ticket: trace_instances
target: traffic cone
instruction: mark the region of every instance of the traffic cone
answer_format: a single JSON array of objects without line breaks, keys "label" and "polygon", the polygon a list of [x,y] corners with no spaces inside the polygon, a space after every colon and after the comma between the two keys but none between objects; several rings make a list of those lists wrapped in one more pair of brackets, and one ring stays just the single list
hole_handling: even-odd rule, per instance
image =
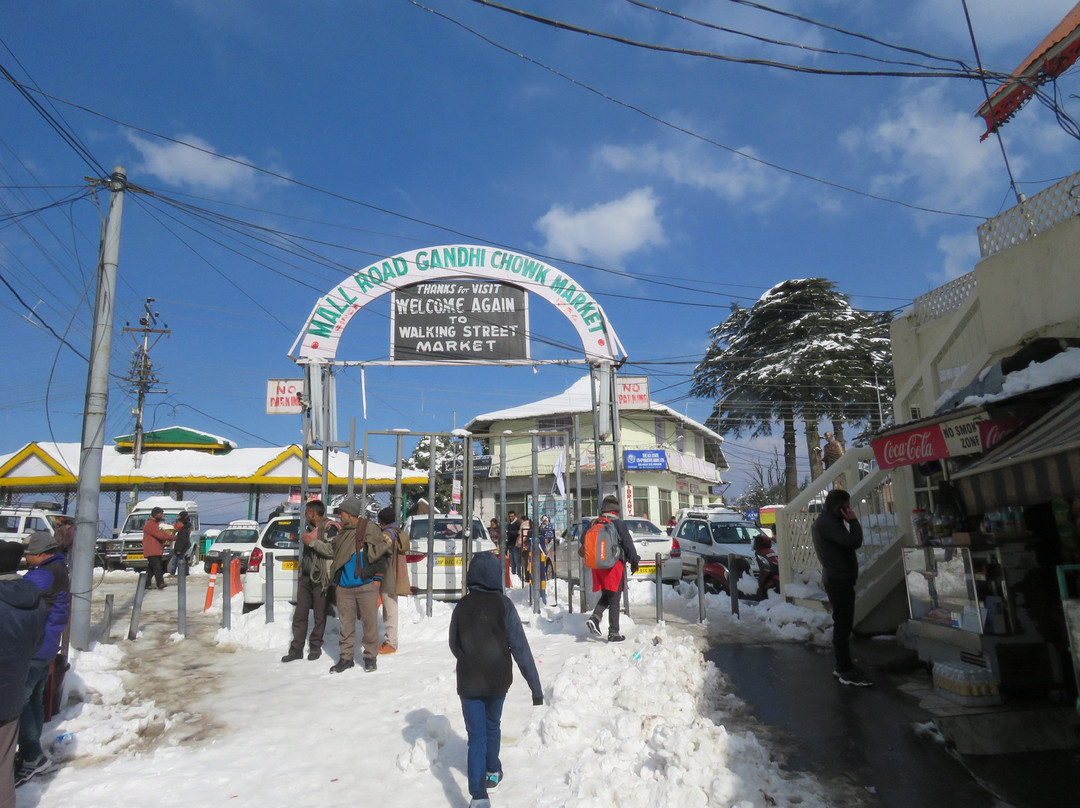
[{"label": "traffic cone", "polygon": [[204,612],[209,610],[212,604],[214,594],[216,578],[219,568],[219,563],[213,563],[209,575],[209,580],[204,607]]},{"label": "traffic cone", "polygon": [[233,558],[230,564],[230,591],[233,596],[243,592],[240,572],[241,566],[240,558]]}]

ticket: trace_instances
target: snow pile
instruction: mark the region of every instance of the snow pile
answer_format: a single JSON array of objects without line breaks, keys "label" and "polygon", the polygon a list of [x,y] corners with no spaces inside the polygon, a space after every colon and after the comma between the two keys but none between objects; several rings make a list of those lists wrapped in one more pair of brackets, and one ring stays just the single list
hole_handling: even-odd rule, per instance
[{"label": "snow pile", "polygon": [[[435,601],[429,618],[424,597],[401,600],[399,653],[380,657],[377,672],[328,673],[338,654],[338,621],[329,619],[321,659],[280,663],[291,634],[292,607],[279,602],[268,625],[262,609],[243,615],[238,597],[233,603],[232,631],[219,630],[220,609],[190,614],[188,638],[176,634],[167,594],[154,592],[143,612],[158,622],[144,623],[138,641],[99,645],[75,656],[66,682],[74,700],[44,732],[46,746],[64,732],[74,736],[56,744],[57,754],[70,764],[19,789],[19,808],[78,805],[82,808],[110,808],[120,801],[175,806],[228,804],[256,808],[281,805],[349,806],[377,780],[383,807],[467,804],[466,736],[447,637],[453,605]],[[565,806],[826,806],[823,789],[811,776],[783,772],[773,753],[735,719],[745,709],[687,631],[669,624],[654,624],[640,608],[635,622],[623,615],[624,644],[594,640],[584,629],[584,617],[553,603],[534,615],[523,590],[511,591],[541,676],[546,704],[537,708],[517,670],[504,707],[502,760],[507,779],[495,795],[496,805]],[[822,642],[828,637],[827,616],[772,599],[741,605],[741,618],[732,617],[726,595],[707,595],[708,630],[718,636]],[[697,591],[692,584],[664,588],[665,615],[697,618]],[[647,582],[631,583],[632,601],[649,603],[656,589]]]}]

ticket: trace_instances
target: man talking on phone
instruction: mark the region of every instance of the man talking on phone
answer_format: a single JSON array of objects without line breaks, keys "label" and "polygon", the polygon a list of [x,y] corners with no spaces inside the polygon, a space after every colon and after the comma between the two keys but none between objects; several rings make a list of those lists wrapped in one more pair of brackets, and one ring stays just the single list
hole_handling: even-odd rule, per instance
[{"label": "man talking on phone", "polygon": [[813,544],[822,568],[822,584],[831,606],[834,623],[833,642],[836,664],[833,675],[844,686],[867,687],[873,684],[866,674],[854,665],[850,651],[850,637],[853,626],[855,606],[855,586],[858,575],[858,561],[856,550],[863,544],[863,532],[857,516],[850,506],[850,495],[842,489],[831,489],[825,498],[824,510],[815,521],[812,528]]}]

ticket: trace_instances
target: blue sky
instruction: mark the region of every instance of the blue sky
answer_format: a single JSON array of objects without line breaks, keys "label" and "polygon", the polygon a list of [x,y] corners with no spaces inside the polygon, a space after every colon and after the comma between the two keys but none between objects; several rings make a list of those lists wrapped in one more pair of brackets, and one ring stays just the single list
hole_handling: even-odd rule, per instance
[{"label": "blue sky", "polygon": [[[1014,204],[998,144],[979,141],[981,84],[956,78],[822,76],[642,48],[552,28],[469,0],[276,2],[189,0],[138,2],[9,4],[0,7],[0,62],[15,79],[46,94],[33,96],[93,159],[85,160],[8,82],[0,86],[0,273],[0,343],[7,348],[9,393],[0,404],[1,453],[35,440],[79,441],[86,364],[49,333],[42,321],[85,353],[89,343],[93,270],[105,195],[84,198],[85,178],[124,165],[130,181],[155,195],[128,193],[124,214],[116,307],[118,328],[136,321],[148,296],[172,332],[151,354],[165,393],[150,397],[146,427],[185,425],[220,434],[248,447],[299,441],[299,417],[264,415],[265,381],[298,374],[287,353],[319,294],[377,258],[438,244],[487,243],[538,256],[569,273],[600,300],[631,359],[624,372],[651,376],[653,397],[703,421],[711,405],[686,397],[690,372],[732,302],[748,305],[785,278],[828,277],[861,308],[891,310],[971,268],[977,258],[976,225]],[[582,374],[581,367],[369,369],[367,429],[447,430],[479,413],[514,406],[563,390]],[[766,44],[672,18],[622,0],[511,0],[510,5],[586,28],[661,46],[838,70],[907,68]],[[879,39],[975,63],[960,1],[920,0],[899,4],[777,1],[769,4]],[[985,66],[1010,72],[1074,4],[1067,0],[971,0],[969,7]],[[1076,145],[1043,108],[1033,103],[1002,130],[1014,176],[1028,194],[1076,170]],[[733,2],[669,2],[665,9],[777,40],[930,64],[926,60]],[[388,354],[388,305],[370,307],[350,323],[339,357],[370,361]],[[568,358],[574,330],[547,303],[533,299],[534,357]],[[731,437],[726,447],[738,491],[748,462],[770,456],[774,444]],[[107,435],[130,433],[132,396],[114,383]],[[339,381],[339,413],[360,418],[360,374],[350,369]],[[117,332],[111,370],[126,375],[135,343]]]}]

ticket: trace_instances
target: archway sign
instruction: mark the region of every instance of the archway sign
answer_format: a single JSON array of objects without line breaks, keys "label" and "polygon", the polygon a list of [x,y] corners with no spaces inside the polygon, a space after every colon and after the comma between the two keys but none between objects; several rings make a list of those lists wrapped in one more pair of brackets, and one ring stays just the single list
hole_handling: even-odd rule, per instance
[{"label": "archway sign", "polygon": [[[534,258],[501,248],[475,245],[444,245],[405,252],[367,266],[319,298],[288,355],[301,364],[445,364],[449,361],[396,360],[373,362],[348,362],[337,357],[341,336],[354,315],[374,300],[396,290],[430,281],[470,280],[495,282],[523,289],[551,303],[571,322],[581,339],[584,356],[579,362],[602,365],[620,365],[627,356],[602,308],[584,288],[564,272]],[[476,359],[464,353],[448,362],[462,364],[536,364],[532,359]]]}]

